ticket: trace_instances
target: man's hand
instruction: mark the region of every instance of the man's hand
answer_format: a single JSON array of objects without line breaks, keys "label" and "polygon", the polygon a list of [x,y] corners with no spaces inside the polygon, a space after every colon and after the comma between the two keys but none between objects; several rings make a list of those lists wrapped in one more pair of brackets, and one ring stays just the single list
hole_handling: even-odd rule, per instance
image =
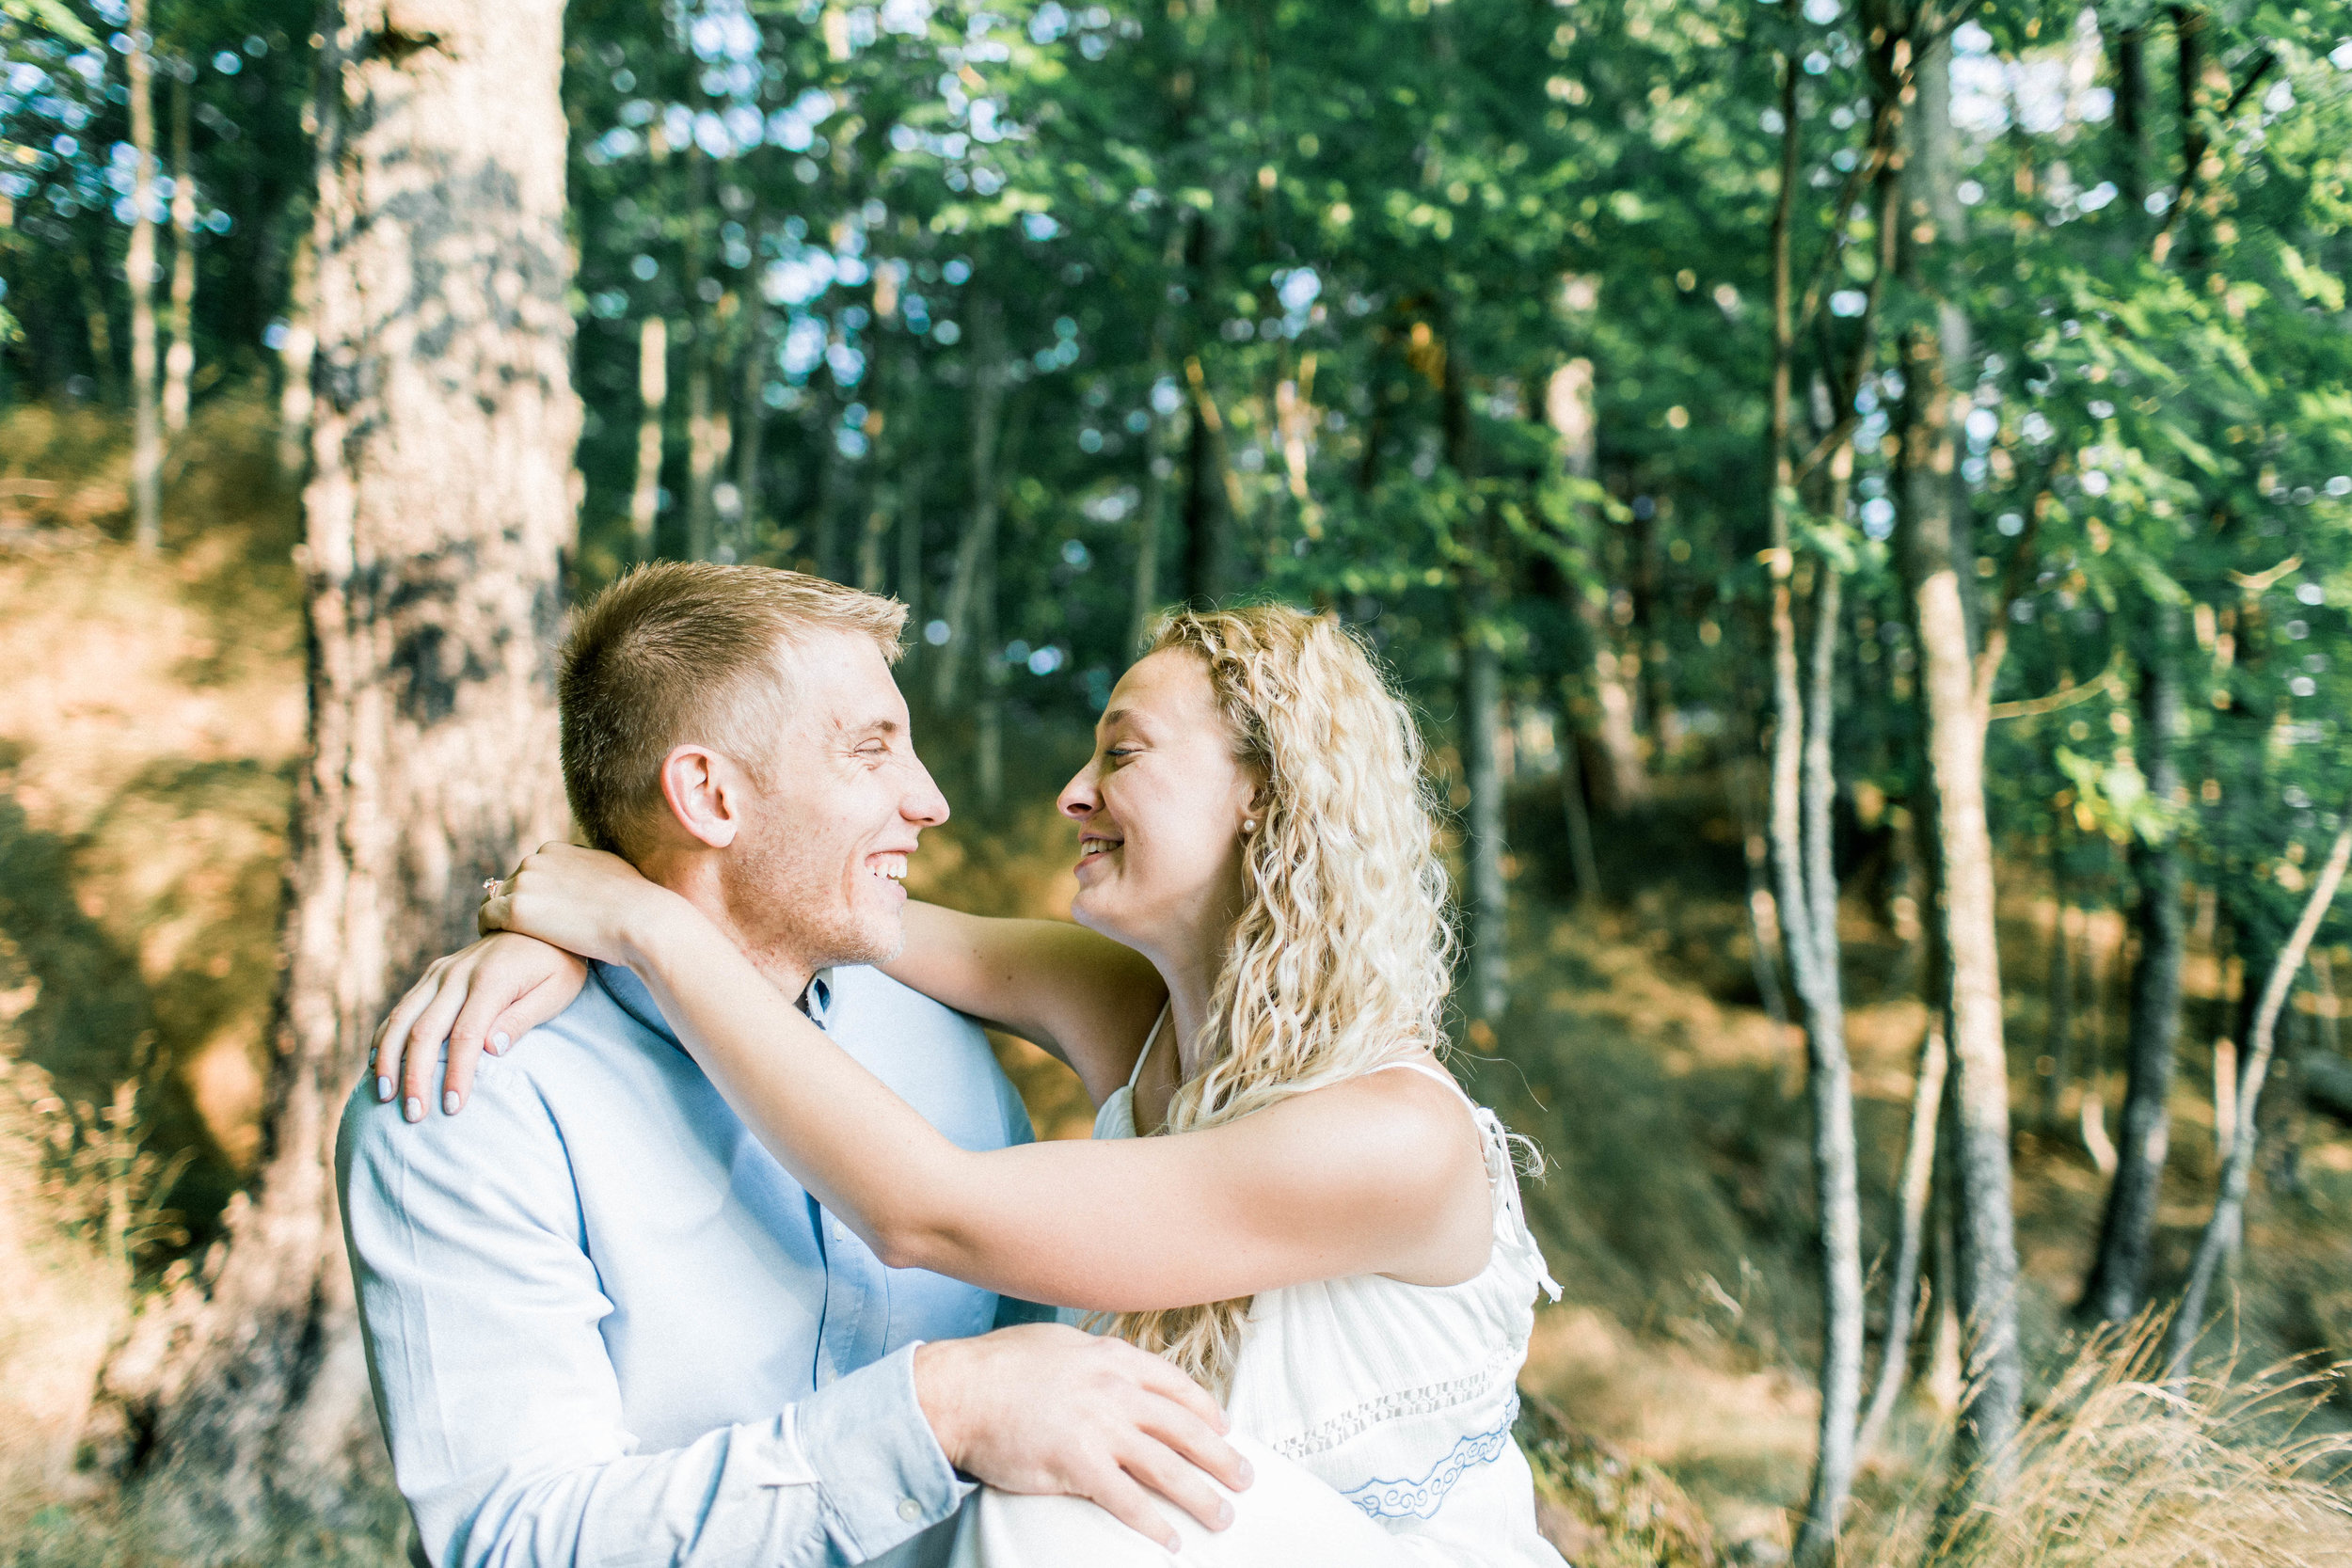
[{"label": "man's hand", "polygon": [[1006,1328],[976,1338],[927,1342],[915,1352],[914,1374],[921,1408],[951,1465],[1004,1492],[1081,1496],[1173,1552],[1181,1542],[1146,1494],[1156,1492],[1214,1530],[1232,1523],[1232,1507],[1206,1478],[1240,1492],[1252,1481],[1248,1462],[1225,1440],[1226,1418],[1210,1395],[1168,1362],[1122,1341],[1052,1323]]}]

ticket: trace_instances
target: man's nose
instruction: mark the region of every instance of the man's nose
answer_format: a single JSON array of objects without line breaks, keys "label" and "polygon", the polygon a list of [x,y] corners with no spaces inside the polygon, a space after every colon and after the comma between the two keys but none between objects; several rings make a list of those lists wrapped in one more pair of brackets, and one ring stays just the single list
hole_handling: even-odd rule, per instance
[{"label": "man's nose", "polygon": [[927,768],[918,758],[915,762],[914,778],[899,808],[902,817],[922,827],[935,827],[947,820],[950,815],[949,805]]}]

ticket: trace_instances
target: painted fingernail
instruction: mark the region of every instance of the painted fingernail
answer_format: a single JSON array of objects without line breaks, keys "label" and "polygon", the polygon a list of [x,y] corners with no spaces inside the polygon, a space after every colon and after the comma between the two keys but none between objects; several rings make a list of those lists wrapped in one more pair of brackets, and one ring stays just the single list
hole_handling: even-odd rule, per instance
[{"label": "painted fingernail", "polygon": [[392,1099],[393,1087],[390,1076],[379,1076],[376,1081],[376,1092],[380,1102],[388,1102]]},{"label": "painted fingernail", "polygon": [[502,1054],[511,1045],[511,1038],[504,1031],[493,1033],[490,1038],[489,1049],[493,1054]]},{"label": "painted fingernail", "polygon": [[442,1101],[442,1107],[445,1114],[452,1116],[458,1114],[462,1102],[457,1091],[445,1091]]},{"label": "painted fingernail", "polygon": [[1217,1523],[1219,1528],[1229,1527],[1233,1521],[1233,1511],[1230,1503],[1220,1502],[1217,1511]]},{"label": "painted fingernail", "polygon": [[410,1096],[404,1101],[404,1116],[410,1123],[421,1122],[423,1117],[423,1105],[420,1097]]},{"label": "painted fingernail", "polygon": [[1246,1488],[1254,1482],[1254,1470],[1248,1461],[1243,1459],[1239,1465],[1240,1486]]}]

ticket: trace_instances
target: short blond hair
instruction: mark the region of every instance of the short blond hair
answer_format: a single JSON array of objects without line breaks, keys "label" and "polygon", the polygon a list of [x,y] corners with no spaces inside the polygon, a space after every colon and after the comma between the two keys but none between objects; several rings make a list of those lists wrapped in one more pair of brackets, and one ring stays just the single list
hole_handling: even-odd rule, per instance
[{"label": "short blond hair", "polygon": [[609,586],[577,612],[561,650],[558,690],[562,771],[573,817],[591,845],[629,857],[660,798],[660,771],[667,755],[680,743],[703,743],[755,769],[764,765],[774,735],[789,716],[791,695],[778,655],[815,635],[833,632],[869,636],[892,664],[901,656],[905,605],[815,577],[770,567],[664,561],[637,567]]}]

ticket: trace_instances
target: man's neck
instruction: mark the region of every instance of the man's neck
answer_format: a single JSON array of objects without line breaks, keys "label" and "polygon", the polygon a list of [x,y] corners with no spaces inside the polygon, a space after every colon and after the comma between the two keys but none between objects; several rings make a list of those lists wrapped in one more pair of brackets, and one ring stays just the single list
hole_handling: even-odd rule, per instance
[{"label": "man's neck", "polygon": [[776,942],[761,937],[743,918],[728,898],[717,866],[707,855],[680,855],[651,857],[640,869],[648,879],[679,895],[695,907],[787,998],[798,1000],[817,972],[830,966],[830,960],[783,949]]}]

